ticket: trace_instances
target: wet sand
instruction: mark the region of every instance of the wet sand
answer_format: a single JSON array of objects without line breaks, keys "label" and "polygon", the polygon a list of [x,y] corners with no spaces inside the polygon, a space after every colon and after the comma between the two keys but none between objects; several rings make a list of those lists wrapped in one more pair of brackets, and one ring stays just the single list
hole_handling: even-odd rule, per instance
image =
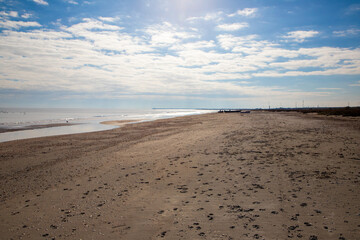
[{"label": "wet sand", "polygon": [[10,128],[0,127],[0,133],[11,132],[27,130],[31,130],[47,128],[58,127],[66,126],[77,125],[74,123],[55,123],[51,124],[45,124],[37,125],[23,126],[16,128]]},{"label": "wet sand", "polygon": [[101,124],[110,125],[119,126],[123,126],[129,123],[135,123],[143,120],[116,120],[114,121],[106,121],[100,122]]},{"label": "wet sand", "polygon": [[313,239],[357,239],[360,234],[360,120],[341,118],[335,119],[295,113],[269,113],[253,112],[249,114],[212,114],[182,117],[127,125],[121,128],[99,132],[32,139],[0,143],[1,166],[0,171],[0,227],[1,239]]}]

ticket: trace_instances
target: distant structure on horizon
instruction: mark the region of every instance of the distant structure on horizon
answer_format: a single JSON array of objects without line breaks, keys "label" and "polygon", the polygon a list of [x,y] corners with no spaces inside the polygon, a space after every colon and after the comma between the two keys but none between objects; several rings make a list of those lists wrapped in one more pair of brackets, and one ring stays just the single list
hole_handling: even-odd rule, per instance
[{"label": "distant structure on horizon", "polygon": [[217,112],[219,113],[249,113],[252,111],[248,110],[234,109],[228,109],[226,110],[222,109]]}]

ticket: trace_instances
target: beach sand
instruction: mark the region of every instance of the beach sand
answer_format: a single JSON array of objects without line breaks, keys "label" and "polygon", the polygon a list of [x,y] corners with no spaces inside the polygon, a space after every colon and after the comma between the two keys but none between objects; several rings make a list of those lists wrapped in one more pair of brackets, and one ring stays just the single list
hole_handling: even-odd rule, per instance
[{"label": "beach sand", "polygon": [[0,143],[0,185],[0,229],[1,239],[291,239],[360,239],[360,119],[332,118],[294,113],[276,113],[254,112],[249,114],[232,113],[197,115],[127,125],[121,128],[98,132],[32,139]]}]

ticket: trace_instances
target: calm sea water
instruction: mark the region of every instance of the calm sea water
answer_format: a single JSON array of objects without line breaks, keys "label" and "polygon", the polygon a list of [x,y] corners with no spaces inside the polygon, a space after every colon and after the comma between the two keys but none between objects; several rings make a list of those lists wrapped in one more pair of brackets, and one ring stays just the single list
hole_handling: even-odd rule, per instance
[{"label": "calm sea water", "polygon": [[7,128],[9,129],[20,128],[33,125],[38,125],[60,123],[75,123],[76,125],[38,129],[17,131],[13,132],[0,133],[0,142],[1,142],[38,137],[59,135],[89,132],[107,130],[117,128],[114,126],[99,124],[103,121],[118,120],[135,120],[150,121],[158,119],[170,118],[180,116],[199,114],[213,112],[208,110],[174,109],[162,109],[140,110],[103,109],[56,109],[4,108],[0,108],[0,128]]}]

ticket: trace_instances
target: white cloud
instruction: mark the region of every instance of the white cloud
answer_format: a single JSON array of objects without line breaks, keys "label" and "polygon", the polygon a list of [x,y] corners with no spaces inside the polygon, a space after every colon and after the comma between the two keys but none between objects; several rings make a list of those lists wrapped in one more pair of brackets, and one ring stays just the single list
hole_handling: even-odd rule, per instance
[{"label": "white cloud", "polygon": [[[0,14],[0,19],[4,20],[3,21],[7,20],[11,18],[17,18],[19,17],[19,13],[15,11],[11,11],[7,12],[5,11],[1,11]],[[21,15],[21,18],[27,19],[33,16],[31,15],[33,14],[26,13],[25,13]]]},{"label": "white cloud", "polygon": [[114,22],[119,20],[121,18],[117,17],[99,17],[100,20],[106,22]]},{"label": "white cloud", "polygon": [[47,40],[61,40],[71,38],[73,37],[73,35],[69,33],[61,31],[53,31],[49,30],[37,29],[38,30],[34,30],[26,32],[7,30],[4,31],[2,37],[7,38],[13,40],[24,38],[27,39],[42,40],[46,41]]},{"label": "white cloud", "polygon": [[[360,69],[359,65],[360,61],[360,49],[353,49],[355,50],[336,48],[324,47],[322,48],[302,48],[295,51],[299,55],[308,58],[306,59],[300,59],[290,60],[283,62],[273,62],[268,65],[271,67],[277,69],[277,71],[269,72],[262,76],[268,75],[269,76],[301,76],[320,75],[343,74],[345,75],[358,74],[360,73]],[[304,68],[312,69],[312,71],[299,71]],[[283,70],[291,70],[291,71],[283,72]],[[297,71],[292,71],[293,70],[299,70]]]},{"label": "white cloud", "polygon": [[48,2],[47,2],[43,0],[32,0],[36,3],[42,5],[49,5]]},{"label": "white cloud", "polygon": [[66,0],[66,2],[68,2],[70,4],[78,5],[79,3],[73,0]]},{"label": "white cloud", "polygon": [[326,69],[311,71],[289,71],[285,72],[271,71],[264,71],[260,73],[254,73],[253,76],[260,77],[288,77],[309,76],[320,76],[341,75],[359,75],[360,73],[360,67],[356,67],[352,68],[343,67],[341,68],[330,69]]},{"label": "white cloud", "polygon": [[[120,45],[124,49],[130,49],[131,45],[141,47],[146,44],[141,38],[137,39],[126,34],[119,37],[114,31],[95,31],[91,37],[97,36],[97,40],[93,37],[91,42],[87,39],[77,39],[69,38],[70,33],[62,32],[49,32],[38,30],[29,32],[22,32],[7,31],[5,35],[1,36],[0,46],[5,60],[3,66],[6,72],[6,79],[21,79],[21,82],[8,81],[2,78],[2,87],[16,89],[39,89],[48,90],[55,89],[60,90],[90,92],[107,91],[119,94],[123,92],[130,94],[137,94],[143,92],[152,92],[158,95],[165,94],[181,94],[185,92],[193,94],[215,93],[219,90],[236,94],[256,91],[250,88],[235,86],[230,83],[206,82],[210,80],[223,79],[244,78],[243,74],[220,72],[213,76],[204,74],[198,69],[186,68],[182,66],[201,63],[206,64],[212,61],[221,61],[222,55],[198,50],[203,45],[212,46],[213,42],[197,42],[183,50],[179,50],[179,56],[161,55],[151,52],[147,53],[137,52],[131,55],[123,54],[110,55],[100,51],[100,47],[106,46],[115,49]],[[130,40],[126,43],[120,41],[118,45],[113,44],[126,37]],[[106,41],[111,41],[99,47],[99,43]],[[148,49],[151,45],[145,45]],[[62,73],[60,77],[58,72]]]},{"label": "white cloud", "polygon": [[360,33],[360,29],[347,29],[349,30],[335,31],[332,33],[337,37],[341,37],[354,36]]},{"label": "white cloud", "polygon": [[223,12],[221,11],[214,13],[209,13],[204,16],[198,17],[191,17],[186,19],[187,21],[191,21],[190,22],[199,20],[208,21],[214,20],[215,21],[220,21],[224,18],[222,18]]},{"label": "white cloud", "polygon": [[0,14],[0,16],[7,17],[18,17],[18,12],[14,11],[6,12],[5,11],[1,11]]},{"label": "white cloud", "polygon": [[254,16],[255,14],[258,10],[257,8],[246,8],[242,9],[241,11],[241,9],[236,12],[232,14],[226,15],[229,17],[233,17],[237,15],[241,16],[250,17],[250,16]]},{"label": "white cloud", "polygon": [[[360,74],[360,49],[338,48],[325,47],[321,48],[294,48],[290,50],[266,40],[257,35],[238,36],[230,34],[220,34],[214,40],[202,38],[201,30],[182,28],[166,22],[148,27],[129,33],[122,27],[110,21],[85,18],[79,23],[61,27],[58,31],[46,29],[35,29],[24,31],[6,30],[0,34],[0,47],[2,55],[0,80],[1,88],[31,90],[53,90],[91,93],[101,92],[110,97],[116,97],[124,93],[138,96],[147,93],[158,96],[171,95],[181,97],[185,92],[197,96],[222,93],[235,99],[242,95],[261,98],[268,95],[273,99],[287,97],[292,99],[305,93],[299,91],[289,92],[279,88],[254,86],[253,77],[275,77],[344,74]],[[317,95],[332,94],[318,91],[318,93],[307,93]],[[5,79],[18,79],[22,81],[10,81]],[[312,67],[305,71],[303,67]],[[334,89],[318,89],[322,90],[336,90]]]},{"label": "white cloud", "polygon": [[[217,39],[220,45],[223,49],[228,50],[232,49],[245,38],[241,37],[235,37],[234,35],[228,34],[217,35]],[[256,37],[257,36],[251,36],[250,38],[252,39]]]},{"label": "white cloud", "polygon": [[307,38],[311,38],[314,37],[320,33],[318,31],[314,31],[310,30],[312,31],[296,31],[288,32],[287,35],[283,36],[283,38],[288,39],[291,41],[300,42],[298,43],[304,42]]},{"label": "white cloud", "polygon": [[217,47],[216,46],[213,40],[209,41],[201,41],[188,43],[178,44],[170,47],[170,49],[177,50],[194,49],[205,49]]},{"label": "white cloud", "polygon": [[[134,37],[128,34],[121,32],[123,28],[119,26],[115,25],[105,24],[102,22],[94,19],[90,19],[86,18],[81,22],[73,25],[69,27],[62,27],[63,30],[72,34],[77,37],[83,37],[87,41],[92,42],[94,49],[100,51],[104,51],[117,52],[129,54],[152,51],[153,49],[146,44],[144,40],[138,37]],[[110,54],[115,54],[113,53],[107,53]]]},{"label": "white cloud", "polygon": [[151,44],[155,47],[162,47],[177,44],[175,43],[180,43],[182,40],[195,38],[199,38],[199,37],[198,33],[196,33],[189,31],[180,31],[175,27],[171,24],[167,22],[163,22],[162,24],[158,24],[150,26],[145,29],[145,33],[147,33],[151,38]]},{"label": "white cloud", "polygon": [[[217,36],[217,39],[220,45],[220,47],[226,50],[231,50],[232,52],[236,52],[248,54],[252,54],[257,53],[260,51],[269,50],[269,48],[273,50],[272,46],[273,47],[277,45],[266,41],[258,40],[260,36],[256,35],[248,35],[240,37],[235,36],[230,34],[222,34]],[[274,56],[277,56],[275,52],[270,53]]]},{"label": "white cloud", "polygon": [[116,25],[104,24],[103,22],[93,19],[88,18],[84,18],[83,20],[84,21],[77,24],[72,25],[71,27],[66,27],[68,28],[63,27],[63,29],[71,32],[76,35],[80,35],[84,33],[84,32],[88,32],[90,30],[98,30],[117,31],[123,29],[123,28]]},{"label": "white cloud", "polygon": [[16,21],[6,20],[1,20],[0,18],[0,28],[13,29],[11,28],[18,29],[19,29],[23,27],[41,27],[41,25],[39,23],[35,22]]},{"label": "white cloud", "polygon": [[25,13],[21,15],[22,18],[27,19],[32,17],[32,14],[26,13]]},{"label": "white cloud", "polygon": [[245,28],[249,27],[248,23],[244,22],[240,23],[224,24],[217,25],[217,30],[224,31],[235,31]]},{"label": "white cloud", "polygon": [[[240,54],[242,62],[246,62],[248,66],[257,66],[258,69],[261,69],[257,76],[292,76],[319,75],[340,74],[358,74],[360,63],[360,49],[346,49],[325,47],[321,48],[301,48],[297,50],[289,50],[281,48],[279,45],[263,40],[259,40],[259,37],[255,35],[250,35],[241,37],[237,37],[229,34],[217,35],[217,39],[220,46],[225,50]],[[308,70],[302,72],[303,68],[308,68]],[[281,61],[277,61],[280,57],[284,59]],[[242,67],[246,67],[243,63]],[[287,73],[283,71],[287,69]],[[273,69],[271,71],[267,69]]]}]

